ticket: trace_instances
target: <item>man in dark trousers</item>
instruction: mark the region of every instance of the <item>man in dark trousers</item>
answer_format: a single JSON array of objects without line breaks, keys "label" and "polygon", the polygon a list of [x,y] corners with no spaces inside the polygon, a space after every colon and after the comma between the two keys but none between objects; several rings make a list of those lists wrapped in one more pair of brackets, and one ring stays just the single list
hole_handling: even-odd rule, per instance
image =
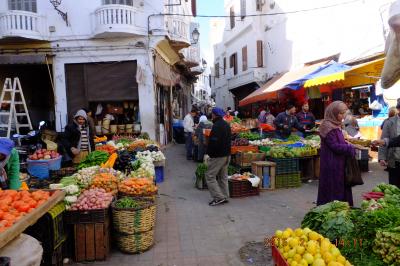
[{"label": "man in dark trousers", "polygon": [[228,167],[230,159],[231,145],[231,132],[230,125],[222,118],[225,114],[221,108],[216,107],[212,109],[212,117],[213,125],[209,139],[207,154],[209,157],[208,162],[208,168],[205,175],[208,188],[213,199],[208,205],[213,206],[228,202],[229,193],[228,184]]}]

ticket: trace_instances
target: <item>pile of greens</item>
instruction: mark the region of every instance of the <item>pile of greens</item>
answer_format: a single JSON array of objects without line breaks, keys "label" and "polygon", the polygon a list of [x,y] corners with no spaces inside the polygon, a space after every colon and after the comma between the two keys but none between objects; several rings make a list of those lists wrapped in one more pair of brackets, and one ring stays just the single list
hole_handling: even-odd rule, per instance
[{"label": "pile of greens", "polygon": [[140,208],[146,204],[146,202],[142,201],[138,201],[133,199],[133,198],[128,197],[124,197],[116,201],[115,206],[118,208],[131,208],[136,209]]},{"label": "pile of greens", "polygon": [[250,141],[259,140],[261,139],[260,135],[256,133],[246,132],[241,132],[243,133],[239,133],[239,137],[242,138],[246,139]]},{"label": "pile of greens", "polygon": [[89,167],[93,166],[100,165],[108,160],[109,156],[110,155],[106,152],[104,151],[94,151],[90,153],[89,153],[87,157],[82,161],[80,163],[77,168],[78,170]]},{"label": "pile of greens", "polygon": [[354,225],[351,219],[351,214],[350,207],[347,202],[334,201],[327,204],[315,207],[310,212],[306,214],[301,224],[302,228],[308,227],[312,230],[316,231],[333,241],[337,239],[341,239],[345,236],[352,232]]},{"label": "pile of greens", "polygon": [[197,178],[204,178],[208,167],[207,166],[207,165],[203,163],[199,163],[201,164],[198,164],[195,174]]}]

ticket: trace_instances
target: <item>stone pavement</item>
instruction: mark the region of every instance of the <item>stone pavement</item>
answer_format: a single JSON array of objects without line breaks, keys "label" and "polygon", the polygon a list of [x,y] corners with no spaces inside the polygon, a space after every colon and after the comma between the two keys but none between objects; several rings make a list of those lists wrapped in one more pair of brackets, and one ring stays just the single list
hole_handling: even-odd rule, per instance
[{"label": "stone pavement", "polygon": [[[271,236],[278,229],[284,229],[288,227],[298,227],[305,213],[314,206],[313,202],[316,201],[318,181],[303,184],[299,189],[284,189],[273,191],[263,192],[258,196],[230,200],[228,204],[212,207],[208,206],[210,196],[207,190],[201,191],[194,188],[194,175],[196,163],[185,160],[184,145],[172,145],[166,150],[167,164],[165,171],[165,181],[159,185],[158,207],[156,225],[155,246],[150,250],[142,254],[129,255],[114,251],[106,262],[95,262],[91,265],[112,265],[169,266],[190,266],[199,265],[203,266],[246,265],[253,265],[249,263],[243,264],[240,259],[238,250],[250,241],[262,242],[265,236]],[[363,175],[365,185],[356,187],[353,191],[355,205],[359,207],[362,192],[369,191],[379,182],[387,182],[387,174],[376,164],[370,164],[370,172]],[[271,261],[264,265],[272,265]]]}]

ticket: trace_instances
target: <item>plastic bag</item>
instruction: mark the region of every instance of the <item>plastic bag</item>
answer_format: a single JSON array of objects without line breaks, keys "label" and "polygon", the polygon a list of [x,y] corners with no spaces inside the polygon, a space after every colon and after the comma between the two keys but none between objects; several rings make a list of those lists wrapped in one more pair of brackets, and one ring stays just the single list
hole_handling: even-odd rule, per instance
[{"label": "plastic bag", "polygon": [[374,100],[369,106],[370,109],[373,110],[381,110],[383,108],[382,104],[381,104],[376,100]]}]

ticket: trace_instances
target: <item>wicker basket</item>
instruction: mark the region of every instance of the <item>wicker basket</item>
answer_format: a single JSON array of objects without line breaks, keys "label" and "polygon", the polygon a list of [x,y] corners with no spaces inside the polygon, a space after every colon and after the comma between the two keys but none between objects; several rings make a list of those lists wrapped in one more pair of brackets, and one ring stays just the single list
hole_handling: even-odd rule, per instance
[{"label": "wicker basket", "polygon": [[117,233],[115,239],[116,237],[117,246],[122,252],[134,254],[143,252],[149,249],[153,246],[154,242],[154,229],[149,231],[141,233],[127,235],[123,234],[119,234]]},{"label": "wicker basket", "polygon": [[156,192],[152,194],[140,194],[142,195],[134,194],[130,194],[124,193],[119,191],[118,194],[118,199],[122,198],[123,197],[129,197],[134,199],[143,200],[154,202],[156,201],[156,196],[157,192]]},{"label": "wicker basket", "polygon": [[119,208],[115,207],[115,202],[112,203],[112,213],[114,229],[119,233],[132,234],[150,231],[155,227],[156,206],[154,202],[146,201],[140,201],[143,202],[143,206],[139,208]]}]

